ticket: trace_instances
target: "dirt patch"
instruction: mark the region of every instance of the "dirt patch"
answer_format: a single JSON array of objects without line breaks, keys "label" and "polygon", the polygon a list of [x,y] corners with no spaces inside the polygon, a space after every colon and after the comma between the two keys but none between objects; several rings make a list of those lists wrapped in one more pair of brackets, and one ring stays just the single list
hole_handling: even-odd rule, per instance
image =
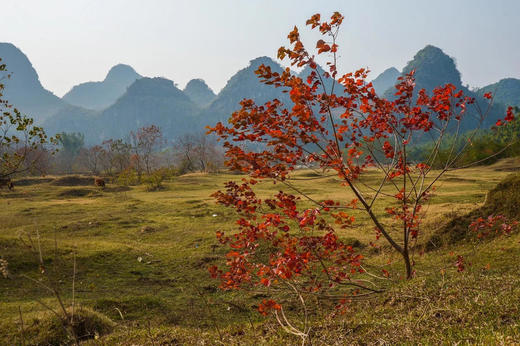
[{"label": "dirt patch", "polygon": [[45,201],[40,204],[44,206],[49,205],[67,205],[74,204],[81,205],[92,204],[97,203],[97,200],[88,196],[84,198],[79,197],[67,199],[49,200]]},{"label": "dirt patch", "polygon": [[87,197],[85,196],[93,197],[97,197],[101,194],[99,192],[91,189],[79,188],[73,188],[75,189],[70,189],[62,191],[57,195],[60,197],[68,198],[81,197]]},{"label": "dirt patch", "polygon": [[51,178],[24,178],[22,179],[14,180],[13,183],[16,186],[27,186],[40,184],[52,182],[55,179]]},{"label": "dirt patch", "polygon": [[65,176],[58,178],[51,182],[52,185],[59,186],[87,186],[94,185],[94,179],[93,177],[83,176],[73,175],[71,176]]},{"label": "dirt patch", "polygon": [[3,198],[8,198],[12,199],[19,198],[29,198],[34,197],[38,195],[36,192],[32,191],[21,191],[20,189],[16,190],[6,191],[2,191],[0,188],[0,196]]}]

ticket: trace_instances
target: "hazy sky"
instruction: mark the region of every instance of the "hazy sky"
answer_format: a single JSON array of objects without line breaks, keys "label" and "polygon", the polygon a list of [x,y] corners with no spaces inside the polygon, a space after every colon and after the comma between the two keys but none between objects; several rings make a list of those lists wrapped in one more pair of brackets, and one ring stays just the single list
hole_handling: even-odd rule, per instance
[{"label": "hazy sky", "polygon": [[373,77],[392,65],[401,70],[415,52],[429,43],[437,46],[456,59],[463,81],[473,87],[491,83],[505,77],[520,78],[520,29],[518,18],[520,11],[520,0],[378,0],[336,1],[274,0],[191,0],[187,1],[161,0],[1,0],[0,41],[12,42],[27,55],[37,71],[44,86],[60,96],[80,82],[103,79],[110,67],[118,63],[130,64],[141,74],[147,76],[161,76],[174,80],[182,89],[191,78],[203,78],[217,93],[236,71],[246,66],[251,59],[264,55],[274,57],[279,46],[286,44],[286,36],[295,24],[302,28],[307,18],[318,12],[328,16],[337,9],[347,18],[340,34],[340,70],[344,72],[361,67],[370,67]]}]

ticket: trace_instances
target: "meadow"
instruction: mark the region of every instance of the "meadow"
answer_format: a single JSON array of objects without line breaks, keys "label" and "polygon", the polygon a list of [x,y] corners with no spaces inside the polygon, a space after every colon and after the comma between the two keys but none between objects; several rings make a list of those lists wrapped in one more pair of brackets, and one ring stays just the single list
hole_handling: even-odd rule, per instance
[{"label": "meadow", "polygon": [[[0,344],[48,343],[60,327],[50,322],[52,314],[47,307],[58,307],[56,296],[41,284],[43,270],[59,284],[61,297],[68,305],[74,299],[77,309],[85,308],[111,320],[111,332],[85,341],[89,344],[276,344],[299,343],[299,339],[284,333],[271,317],[263,318],[255,309],[261,294],[222,291],[208,273],[208,266],[222,263],[227,250],[219,245],[215,237],[216,230],[232,232],[235,216],[232,211],[217,205],[210,195],[230,180],[239,180],[242,176],[228,173],[189,174],[173,178],[160,191],[147,191],[145,186],[120,186],[109,183],[105,189],[94,186],[92,177],[49,176],[18,179],[14,191],[0,191],[0,249],[9,263],[10,279],[0,279]],[[399,279],[398,274],[385,282],[386,291],[368,299],[353,302],[346,314],[334,318],[316,311],[313,344],[447,343],[458,342],[507,344],[520,341],[520,276],[517,271],[520,260],[520,235],[482,241],[475,239],[435,247],[430,251],[415,253],[417,277],[409,281]],[[509,175],[517,162],[503,161],[492,166],[471,168],[447,173],[439,183],[436,194],[429,202],[418,249],[426,248],[431,235],[455,217],[464,215],[484,204],[487,191]],[[397,257],[384,245],[376,252],[369,244],[376,238],[365,216],[358,214],[357,227],[340,230],[340,236],[349,240],[368,260],[367,269],[392,259],[395,274],[403,268]],[[292,177],[291,184],[316,199],[336,198],[347,200],[352,197],[331,174],[300,170]],[[257,187],[260,195],[287,188],[281,185],[264,182]],[[453,262],[459,253],[467,259],[467,270],[459,274]],[[377,179],[380,172],[372,171],[364,179]],[[385,205],[381,202],[376,212],[382,213]],[[40,254],[45,266],[39,267]]]}]

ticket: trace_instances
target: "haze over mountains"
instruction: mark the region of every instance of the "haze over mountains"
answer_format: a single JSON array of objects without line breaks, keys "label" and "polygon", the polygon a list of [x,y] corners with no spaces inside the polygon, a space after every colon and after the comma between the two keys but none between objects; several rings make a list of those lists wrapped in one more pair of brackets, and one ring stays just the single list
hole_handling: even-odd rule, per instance
[{"label": "haze over mountains", "polygon": [[[51,134],[62,132],[83,132],[87,143],[93,144],[109,138],[119,138],[140,127],[153,124],[159,126],[169,140],[186,133],[203,132],[205,126],[227,120],[232,112],[240,108],[239,102],[245,98],[251,98],[260,103],[276,98],[290,105],[290,99],[281,89],[261,84],[254,71],[262,64],[271,66],[273,71],[281,72],[283,67],[269,57],[261,57],[251,60],[248,66],[240,70],[230,78],[225,87],[216,95],[201,78],[189,82],[183,90],[179,89],[173,81],[163,78],[152,78],[142,77],[130,66],[121,64],[113,66],[103,81],[83,83],[73,87],[62,99],[42,87],[36,72],[28,59],[20,50],[10,43],[0,43],[0,55],[12,76],[6,83],[5,99],[33,118]],[[495,105],[485,126],[491,126],[498,116],[503,116],[504,107],[501,103],[520,106],[520,80],[509,78],[473,91],[462,85],[460,74],[453,59],[436,47],[429,45],[418,52],[403,69],[404,74],[416,68],[416,85],[430,91],[435,87],[449,82],[481,101],[483,92],[496,91]],[[376,92],[389,98],[393,98],[393,87],[400,73],[396,68],[389,68],[372,81]],[[474,119],[463,126],[468,129],[477,126]],[[306,68],[299,73],[300,77],[306,78],[310,71]]]}]

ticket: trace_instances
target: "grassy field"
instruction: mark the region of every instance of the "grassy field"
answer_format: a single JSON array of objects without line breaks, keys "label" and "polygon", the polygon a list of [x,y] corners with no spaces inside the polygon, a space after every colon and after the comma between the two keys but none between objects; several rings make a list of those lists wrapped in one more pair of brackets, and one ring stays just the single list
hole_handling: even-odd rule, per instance
[{"label": "grassy field", "polygon": [[[239,180],[240,176],[228,174],[189,174],[166,183],[163,191],[147,192],[144,186],[122,187],[111,184],[103,191],[91,185],[92,179],[68,179],[60,176],[19,180],[14,192],[0,191],[0,252],[9,263],[11,279],[0,279],[0,344],[23,344],[20,312],[24,322],[23,331],[28,344],[37,342],[53,330],[46,324],[51,314],[44,305],[55,308],[58,303],[54,295],[39,283],[39,247],[42,251],[46,273],[59,282],[64,302],[71,303],[74,266],[76,273],[74,283],[76,304],[102,314],[115,322],[112,333],[86,342],[94,344],[219,344],[298,343],[299,339],[283,333],[272,319],[261,317],[254,309],[258,296],[217,290],[218,283],[209,278],[207,266],[221,262],[226,249],[219,246],[214,236],[217,230],[232,231],[235,214],[216,205],[210,194],[222,187],[226,180]],[[520,273],[520,236],[514,236],[481,242],[473,241],[450,245],[416,256],[417,278],[408,282],[396,279],[386,280],[387,291],[365,301],[355,302],[347,313],[334,319],[317,314],[313,337],[315,344],[376,343],[504,343],[520,342]],[[498,165],[461,170],[447,174],[438,186],[437,195],[430,201],[421,243],[425,244],[430,235],[452,218],[469,212],[483,203],[486,192],[510,173],[508,167]],[[335,198],[349,200],[352,196],[331,176],[316,177],[313,172],[303,170],[294,175],[293,184],[316,199]],[[367,220],[361,213],[358,218],[359,227],[341,231],[340,236],[359,240],[359,249],[375,264],[398,258],[389,251],[373,252],[367,244],[375,239]],[[463,254],[469,264],[465,273],[457,273],[454,264],[456,254]],[[260,195],[283,189],[279,184],[263,183],[258,187]],[[367,182],[378,177],[379,173],[375,171],[367,175]],[[381,214],[385,201],[375,209]]]}]

